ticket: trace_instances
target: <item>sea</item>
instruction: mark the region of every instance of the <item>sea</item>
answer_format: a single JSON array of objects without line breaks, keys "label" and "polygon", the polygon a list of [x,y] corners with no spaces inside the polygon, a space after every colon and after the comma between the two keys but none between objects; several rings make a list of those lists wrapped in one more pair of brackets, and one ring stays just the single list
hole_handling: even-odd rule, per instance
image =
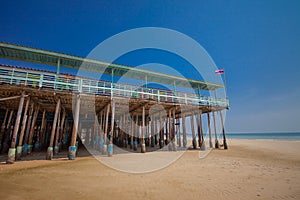
[{"label": "sea", "polygon": [[266,133],[227,133],[227,138],[232,139],[263,139],[280,140],[300,140],[300,132],[279,132],[273,133],[270,132]]},{"label": "sea", "polygon": [[[262,140],[266,139],[271,140],[287,140],[291,141],[296,140],[300,140],[300,132],[276,132],[270,133],[272,132],[269,132],[265,133],[226,133],[227,140],[228,139],[251,139]],[[221,133],[219,133],[218,136],[219,140],[223,138]],[[191,134],[189,132],[187,137],[192,138]],[[208,135],[209,134],[205,133],[205,137],[208,137]],[[213,140],[214,138],[214,134],[212,134]]]}]

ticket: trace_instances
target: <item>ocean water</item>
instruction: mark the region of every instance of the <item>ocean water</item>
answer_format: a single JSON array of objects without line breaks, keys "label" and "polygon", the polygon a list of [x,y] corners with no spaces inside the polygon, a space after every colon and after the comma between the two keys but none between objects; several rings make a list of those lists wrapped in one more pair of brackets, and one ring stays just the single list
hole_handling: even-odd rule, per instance
[{"label": "ocean water", "polygon": [[227,133],[227,138],[232,139],[264,139],[281,140],[300,140],[300,132],[291,132],[283,133],[278,132],[274,133]]},{"label": "ocean water", "polygon": [[[227,140],[228,139],[261,139],[280,140],[300,140],[300,132],[285,132],[279,133],[281,132],[277,132],[275,133],[226,133]],[[222,134],[218,134],[218,138],[220,139],[224,139],[223,138]],[[187,134],[187,135],[190,140],[192,137],[190,133]],[[208,138],[208,134],[206,132],[205,134],[205,138]],[[212,138],[214,141],[214,134],[212,134]],[[198,137],[197,135],[196,137]]]}]

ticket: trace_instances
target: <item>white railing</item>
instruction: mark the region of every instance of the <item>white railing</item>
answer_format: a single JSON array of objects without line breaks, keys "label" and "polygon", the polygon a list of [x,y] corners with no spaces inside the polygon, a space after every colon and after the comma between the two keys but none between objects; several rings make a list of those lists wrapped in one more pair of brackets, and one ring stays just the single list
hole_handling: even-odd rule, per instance
[{"label": "white railing", "polygon": [[218,99],[210,97],[202,96],[200,97],[193,93],[176,92],[176,94],[172,91],[141,87],[130,85],[115,83],[99,80],[78,77],[67,75],[57,75],[54,73],[6,66],[0,66],[0,84],[22,85],[37,88],[46,88],[63,91],[78,93],[92,94],[102,96],[114,96],[130,98],[148,99],[152,99],[159,102],[174,102],[183,104],[206,105],[224,107],[228,107],[228,100],[219,98]]}]

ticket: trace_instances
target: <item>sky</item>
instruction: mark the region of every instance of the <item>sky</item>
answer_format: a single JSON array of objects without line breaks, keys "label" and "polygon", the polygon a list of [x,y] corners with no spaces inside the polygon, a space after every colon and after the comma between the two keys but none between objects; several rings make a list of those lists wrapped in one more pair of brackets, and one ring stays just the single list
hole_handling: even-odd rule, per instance
[{"label": "sky", "polygon": [[[214,1],[183,1],[179,0],[165,1],[116,1],[62,1],[6,1],[1,3],[0,12],[0,41],[12,43],[86,57],[93,48],[106,39],[123,31],[143,27],[159,27],[171,29],[178,31],[192,38],[204,47],[214,61],[218,68],[224,68],[226,73],[227,94],[230,101],[230,109],[227,113],[226,120],[226,128],[228,132],[289,132],[300,131],[300,68],[300,1],[294,1]],[[171,65],[175,63],[171,57],[160,56],[157,52],[150,55],[146,52],[140,56],[126,56],[118,61],[125,65],[134,66],[153,61]]]}]

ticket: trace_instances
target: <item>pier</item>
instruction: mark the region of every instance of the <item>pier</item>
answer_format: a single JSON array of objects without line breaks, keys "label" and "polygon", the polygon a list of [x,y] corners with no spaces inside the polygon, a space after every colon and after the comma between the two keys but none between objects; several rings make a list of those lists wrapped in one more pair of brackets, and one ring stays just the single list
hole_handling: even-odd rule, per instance
[{"label": "pier", "polygon": [[[149,150],[162,148],[167,146],[169,151],[175,151],[181,148],[186,148],[191,145],[194,149],[221,148],[228,149],[222,111],[229,108],[228,99],[202,95],[201,91],[215,91],[219,89],[224,89],[224,85],[179,77],[126,66],[49,51],[0,42],[0,58],[28,62],[32,64],[45,64],[53,69],[48,71],[29,68],[22,66],[0,65],[0,152],[8,155],[7,163],[12,163],[35,151],[45,151],[45,159],[51,160],[55,154],[59,154],[63,149],[68,150],[68,157],[71,161],[76,158],[79,145],[83,144],[108,156],[113,156],[114,144],[129,151],[145,153]],[[61,68],[67,68],[84,70],[91,72],[107,74],[111,77],[111,81],[90,78],[61,73]],[[144,80],[146,84],[139,86],[114,82],[114,77],[121,77],[125,74],[134,79]],[[172,85],[174,90],[148,87],[147,82]],[[187,118],[190,118],[193,139],[192,144],[187,143]],[[209,147],[206,147],[203,129],[204,123],[207,124],[209,136]],[[199,92],[191,93],[177,90],[177,88],[191,87]],[[222,143],[216,128],[217,120],[222,124]],[[202,120],[205,114],[208,121]],[[131,71],[135,73],[126,73]]]}]

